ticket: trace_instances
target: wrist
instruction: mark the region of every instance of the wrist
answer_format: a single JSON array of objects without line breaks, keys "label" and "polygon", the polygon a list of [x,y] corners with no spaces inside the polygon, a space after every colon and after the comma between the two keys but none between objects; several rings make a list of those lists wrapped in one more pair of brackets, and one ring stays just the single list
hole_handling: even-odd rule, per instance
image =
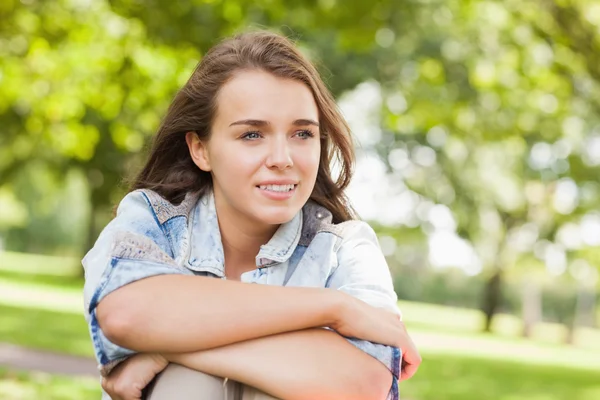
[{"label": "wrist", "polygon": [[181,356],[185,353],[163,353],[159,354],[159,358],[160,357],[165,360],[166,360],[167,363],[180,363],[178,362],[181,358]]},{"label": "wrist", "polygon": [[148,355],[155,364],[160,367],[166,367],[169,362],[169,361],[165,355],[166,354],[156,353],[149,353]]},{"label": "wrist", "polygon": [[343,318],[346,313],[345,311],[348,305],[348,296],[344,293],[334,289],[326,289],[329,296],[326,309],[325,322],[324,326],[330,327],[335,330],[339,326],[342,324]]}]

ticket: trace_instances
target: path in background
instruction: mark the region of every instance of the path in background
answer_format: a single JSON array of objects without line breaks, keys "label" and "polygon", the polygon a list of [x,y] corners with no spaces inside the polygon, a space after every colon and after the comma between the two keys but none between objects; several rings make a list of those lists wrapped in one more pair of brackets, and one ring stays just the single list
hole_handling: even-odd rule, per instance
[{"label": "path in background", "polygon": [[22,347],[5,344],[0,344],[0,367],[7,367],[10,369],[47,372],[52,374],[67,375],[76,375],[96,377],[100,376],[94,359],[83,357],[78,357],[43,351],[27,349]]},{"label": "path in background", "polygon": [[[441,354],[452,354],[466,356],[520,361],[526,364],[551,365],[556,364],[559,359],[562,366],[600,370],[600,359],[598,352],[573,347],[569,348],[558,346],[541,346],[528,341],[520,341],[500,340],[492,335],[473,336],[469,335],[427,332],[416,331],[411,333],[411,337],[424,355],[428,353]],[[72,375],[99,376],[95,359],[90,358],[66,355],[52,352],[29,349],[22,347],[6,344],[0,344],[0,367],[4,366],[13,369],[41,371],[61,375]]]}]

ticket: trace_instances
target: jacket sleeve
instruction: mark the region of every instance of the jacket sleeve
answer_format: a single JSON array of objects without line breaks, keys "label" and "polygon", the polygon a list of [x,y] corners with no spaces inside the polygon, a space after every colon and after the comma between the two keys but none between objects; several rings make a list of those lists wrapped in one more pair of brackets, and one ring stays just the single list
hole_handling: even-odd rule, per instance
[{"label": "jacket sleeve", "polygon": [[[347,230],[337,251],[338,266],[329,277],[326,287],[343,291],[375,307],[384,308],[400,314],[397,305],[397,296],[394,290],[391,275],[387,263],[379,246],[375,232],[367,223],[360,221],[353,221],[351,227]],[[399,348],[388,346],[354,338],[348,338],[348,341],[361,350],[376,358],[388,368],[393,376],[392,386],[388,396],[388,400],[398,400],[398,382],[400,377],[401,357],[401,352]]]},{"label": "jacket sleeve", "polygon": [[100,328],[96,315],[96,307],[104,297],[125,285],[148,277],[165,274],[183,274],[192,275],[191,270],[178,266],[174,259],[171,244],[156,216],[145,193],[141,191],[134,191],[125,196],[118,207],[116,217],[104,228],[92,249],[85,256],[82,261],[85,272],[84,297],[85,315],[101,374],[106,375],[119,363],[134,353],[132,350],[121,347],[109,341]]}]

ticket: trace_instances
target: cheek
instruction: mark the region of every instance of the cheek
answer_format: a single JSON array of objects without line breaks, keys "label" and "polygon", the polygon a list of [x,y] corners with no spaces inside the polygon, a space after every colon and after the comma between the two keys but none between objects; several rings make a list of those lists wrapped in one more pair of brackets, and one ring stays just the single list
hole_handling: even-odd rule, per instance
[{"label": "cheek", "polygon": [[317,172],[319,167],[320,159],[320,146],[315,146],[309,149],[305,149],[300,153],[300,157],[298,157],[296,162],[299,168],[304,174],[316,177]]},{"label": "cheek", "polygon": [[257,152],[248,151],[248,149],[237,149],[231,145],[226,151],[222,151],[216,152],[213,156],[213,173],[218,179],[237,180],[244,180],[248,176],[253,174],[258,166],[260,166],[260,159],[259,155],[255,154]]}]

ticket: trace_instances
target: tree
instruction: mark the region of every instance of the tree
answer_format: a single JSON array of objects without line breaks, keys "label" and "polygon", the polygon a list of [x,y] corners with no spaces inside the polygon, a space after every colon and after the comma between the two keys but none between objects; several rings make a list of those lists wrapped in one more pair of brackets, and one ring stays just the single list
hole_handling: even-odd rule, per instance
[{"label": "tree", "polygon": [[[533,269],[561,268],[574,259],[592,260],[586,250],[591,244],[570,247],[561,242],[564,230],[592,217],[600,196],[597,179],[600,163],[600,69],[599,8],[594,1],[485,1],[481,0],[345,2],[343,6],[334,0],[257,0],[165,2],[151,0],[143,3],[120,0],[85,3],[62,0],[54,2],[5,2],[0,5],[0,190],[14,191],[14,185],[47,169],[56,177],[75,169],[87,176],[91,207],[88,247],[110,215],[110,210],[126,189],[120,182],[138,167],[146,146],[169,102],[200,58],[219,38],[253,27],[272,27],[292,36],[317,64],[336,97],[366,81],[376,81],[383,101],[379,115],[382,135],[375,149],[402,186],[419,194],[419,202],[447,206],[456,222],[456,233],[473,245],[482,261],[488,282],[481,306],[486,315],[485,330],[489,328],[501,302],[502,283],[506,279],[519,279]],[[431,221],[424,217],[420,226],[426,235],[432,231]],[[559,253],[566,261],[560,265],[547,261]],[[24,232],[22,227],[13,227],[9,232]]]}]

